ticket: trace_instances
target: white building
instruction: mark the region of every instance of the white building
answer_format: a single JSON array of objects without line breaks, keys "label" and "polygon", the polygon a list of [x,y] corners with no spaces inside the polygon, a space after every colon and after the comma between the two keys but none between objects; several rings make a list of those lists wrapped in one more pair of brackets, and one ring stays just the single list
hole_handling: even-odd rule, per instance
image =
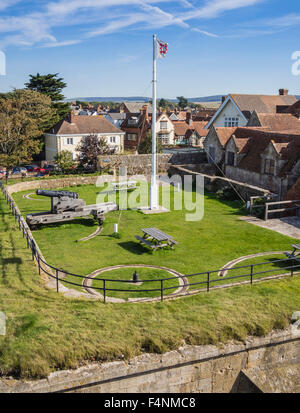
[{"label": "white building", "polygon": [[83,138],[90,135],[96,135],[99,137],[105,138],[107,144],[114,153],[121,153],[124,149],[124,135],[126,134],[101,116],[78,116],[71,114],[68,118],[63,120],[58,123],[45,134],[45,145],[46,161],[53,161],[56,155],[62,151],[65,150],[72,152],[74,161],[77,157],[78,153],[77,149]]}]

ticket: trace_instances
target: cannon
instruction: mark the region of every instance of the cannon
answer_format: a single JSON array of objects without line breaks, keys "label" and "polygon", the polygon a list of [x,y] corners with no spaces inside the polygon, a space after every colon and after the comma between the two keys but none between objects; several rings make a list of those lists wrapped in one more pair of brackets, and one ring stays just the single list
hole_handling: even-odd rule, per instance
[{"label": "cannon", "polygon": [[28,214],[26,217],[26,221],[30,228],[34,228],[42,224],[49,224],[73,220],[74,218],[81,217],[86,218],[90,216],[99,221],[101,227],[105,218],[105,213],[112,211],[118,210],[118,205],[112,202],[109,202],[100,204],[86,205],[85,201],[79,198],[78,193],[69,191],[36,190],[36,194],[41,196],[50,197],[51,199],[51,211],[32,214]]}]

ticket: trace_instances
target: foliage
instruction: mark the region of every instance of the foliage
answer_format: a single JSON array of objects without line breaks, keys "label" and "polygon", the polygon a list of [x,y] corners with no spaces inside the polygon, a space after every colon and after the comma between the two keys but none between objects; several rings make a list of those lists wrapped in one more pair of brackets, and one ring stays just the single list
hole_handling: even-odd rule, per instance
[{"label": "foliage", "polygon": [[178,106],[182,109],[186,108],[188,105],[188,100],[182,96],[178,96],[180,97],[177,97],[178,101]]},{"label": "foliage", "polygon": [[54,118],[56,113],[51,106],[51,99],[35,91],[27,90],[18,90],[16,89],[5,96],[0,98],[0,164],[10,169],[14,166],[30,162],[34,154],[38,154],[40,150],[40,137],[47,127],[49,120]]},{"label": "foliage", "polygon": [[40,75],[38,72],[37,75],[29,75],[30,80],[25,85],[27,89],[36,91],[49,96],[52,102],[52,107],[56,109],[57,113],[57,117],[52,125],[49,123],[49,128],[62,119],[70,112],[70,108],[68,103],[64,103],[63,101],[65,97],[61,92],[68,85],[62,80],[64,78],[58,77],[58,73],[54,74]]},{"label": "foliage", "polygon": [[105,138],[101,137],[100,138],[96,135],[92,135],[86,136],[81,142],[78,146],[77,150],[79,153],[78,157],[79,165],[85,168],[89,167],[94,171],[97,169],[98,155],[111,154],[111,150],[107,144]]},{"label": "foliage", "polygon": [[55,156],[55,161],[58,167],[60,167],[63,173],[65,173],[71,169],[75,167],[76,164],[73,159],[73,155],[71,151],[65,150],[64,150],[60,152]]},{"label": "foliage", "polygon": [[230,201],[238,200],[239,198],[236,192],[232,187],[228,186],[221,189],[220,189],[216,192],[216,196],[218,199]]},{"label": "foliage", "polygon": [[[151,132],[148,132],[144,141],[141,142],[138,149],[138,153],[141,154],[151,154],[152,152],[152,136]],[[157,153],[161,153],[162,151],[162,147],[161,142],[159,138],[157,138],[157,143],[156,150],[157,148]]]}]

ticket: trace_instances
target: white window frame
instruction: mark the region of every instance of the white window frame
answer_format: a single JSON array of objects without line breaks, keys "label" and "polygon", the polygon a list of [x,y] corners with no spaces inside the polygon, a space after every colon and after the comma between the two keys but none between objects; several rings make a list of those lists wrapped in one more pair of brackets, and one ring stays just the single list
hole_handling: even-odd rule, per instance
[{"label": "white window frame", "polygon": [[66,144],[69,145],[74,145],[74,138],[66,138]]},{"label": "white window frame", "polygon": [[224,126],[227,127],[238,127],[239,125],[239,118],[237,117],[225,117],[225,121]]}]

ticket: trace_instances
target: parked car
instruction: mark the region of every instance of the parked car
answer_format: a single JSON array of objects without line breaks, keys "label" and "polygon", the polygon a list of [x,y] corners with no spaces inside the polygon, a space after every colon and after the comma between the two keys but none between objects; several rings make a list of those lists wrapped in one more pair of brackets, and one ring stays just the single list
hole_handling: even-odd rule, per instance
[{"label": "parked car", "polygon": [[40,173],[38,172],[44,173],[45,171],[45,169],[33,164],[34,165],[26,165],[25,168],[26,168],[28,172],[35,172]]},{"label": "parked car", "polygon": [[23,175],[27,176],[28,172],[26,168],[24,167],[17,166],[12,169],[11,175]]}]

